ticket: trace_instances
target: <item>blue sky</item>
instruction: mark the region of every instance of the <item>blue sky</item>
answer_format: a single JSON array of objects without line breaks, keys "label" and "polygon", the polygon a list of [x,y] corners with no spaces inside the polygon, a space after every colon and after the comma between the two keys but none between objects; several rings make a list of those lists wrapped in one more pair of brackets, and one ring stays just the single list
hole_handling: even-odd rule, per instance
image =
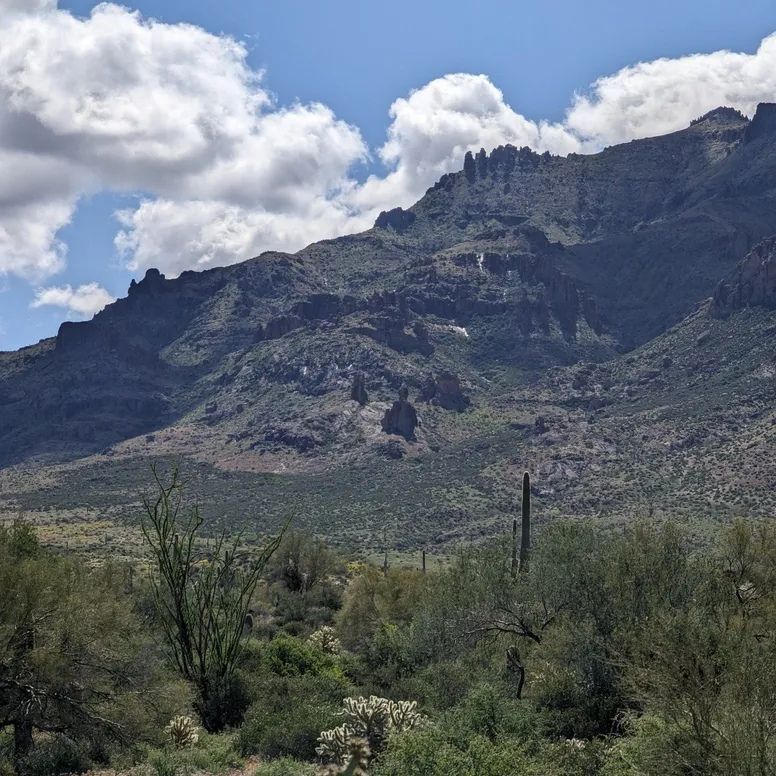
[{"label": "blue sky", "polygon": [[[320,139],[299,171],[290,166],[287,152],[273,169],[252,171],[247,148],[274,161],[278,134],[251,124],[237,141],[227,129],[228,142],[211,156],[235,155],[234,169],[223,171],[214,160],[203,163],[198,145],[173,173],[157,155],[135,174],[129,168],[138,151],[111,129],[113,146],[103,154],[72,150],[73,143],[54,143],[73,132],[68,117],[54,111],[36,116],[50,131],[45,152],[62,161],[62,197],[56,200],[58,233],[41,237],[41,252],[58,240],[56,272],[11,243],[4,261],[0,239],[0,349],[13,349],[53,334],[62,320],[88,316],[89,300],[80,305],[60,290],[96,286],[111,296],[123,296],[130,279],[156,263],[169,273],[236,260],[269,247],[292,248],[309,239],[363,226],[381,206],[410,203],[441,172],[457,165],[464,148],[507,141],[545,147],[553,151],[584,150],[685,125],[693,110],[733,103],[748,111],[759,99],[776,99],[770,76],[759,76],[767,57],[745,62],[719,56],[707,61],[723,75],[694,91],[695,66],[706,70],[705,59],[693,65],[685,55],[729,50],[753,55],[776,27],[774,0],[653,2],[482,2],[477,3],[340,0],[136,0],[130,7],[167,25],[164,46],[175,52],[173,35],[187,36],[185,23],[241,41],[247,53],[242,65],[252,77],[263,70],[259,86],[246,86],[244,75],[228,72],[215,88],[220,95],[235,77],[244,93],[263,99],[265,115],[281,115],[285,106],[302,105],[280,132],[292,140],[299,126],[300,142],[319,132]],[[44,24],[59,36],[71,13],[75,22],[89,19],[95,4],[84,0],[41,1],[38,13],[18,14],[20,0],[0,0],[0,21],[5,12],[27,31]],[[31,235],[49,213],[29,204],[30,172],[12,181],[26,210],[13,207],[10,230]],[[609,89],[593,89],[592,107],[566,120],[576,93],[589,93],[596,80],[634,64],[668,58],[667,65],[621,76]],[[53,103],[72,86],[57,72],[35,86]],[[245,122],[242,93],[218,109]],[[391,104],[432,83],[438,85],[409,102],[391,118]],[[130,35],[144,36],[143,18],[120,17]],[[17,147],[16,135],[5,143],[26,164],[35,149]],[[438,80],[455,73],[484,74],[488,81]],[[621,109],[634,87],[641,96],[642,110]],[[80,25],[84,39],[105,34],[105,27]],[[3,81],[4,60],[0,54],[0,97],[16,86]],[[189,100],[213,101],[207,84]],[[116,67],[116,53],[106,48],[104,70]],[[135,214],[122,227],[113,214],[119,209]],[[128,236],[120,253],[113,240],[122,228]],[[300,177],[299,190],[277,183]],[[221,192],[205,207],[197,198],[210,198],[210,190]],[[218,63],[240,55],[215,52]],[[393,127],[393,146],[384,148],[389,127]],[[190,68],[213,66],[190,57]],[[618,131],[602,127],[614,115]],[[496,101],[481,113],[476,102]],[[423,134],[439,124],[439,138]],[[242,168],[255,185],[238,180]],[[142,92],[133,91],[127,99],[143,101]],[[663,95],[670,117],[660,117]],[[687,116],[674,106],[689,101]],[[94,135],[85,136],[84,146],[95,146]],[[325,113],[308,107],[315,102],[327,107]],[[0,115],[0,150],[3,146],[3,121]],[[309,178],[312,193],[301,191]],[[541,121],[556,128],[542,132]],[[361,188],[370,173],[376,178]]]}]

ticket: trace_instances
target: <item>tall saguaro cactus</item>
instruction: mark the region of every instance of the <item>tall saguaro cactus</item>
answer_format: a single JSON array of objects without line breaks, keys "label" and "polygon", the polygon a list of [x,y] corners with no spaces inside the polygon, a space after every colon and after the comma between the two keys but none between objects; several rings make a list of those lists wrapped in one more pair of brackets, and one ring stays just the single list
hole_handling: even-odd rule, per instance
[{"label": "tall saguaro cactus", "polygon": [[528,471],[523,474],[522,489],[521,530],[521,538],[519,560],[519,570],[527,572],[530,552],[530,525],[531,513],[530,490],[530,477]]},{"label": "tall saguaro cactus", "polygon": [[511,573],[512,577],[516,577],[518,566],[518,522],[516,512],[513,516],[512,527],[511,561]]}]

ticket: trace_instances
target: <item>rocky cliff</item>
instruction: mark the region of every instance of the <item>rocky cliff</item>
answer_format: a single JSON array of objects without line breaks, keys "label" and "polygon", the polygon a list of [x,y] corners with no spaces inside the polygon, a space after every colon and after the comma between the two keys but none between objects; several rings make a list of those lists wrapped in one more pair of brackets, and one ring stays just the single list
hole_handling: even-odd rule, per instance
[{"label": "rocky cliff", "polygon": [[[96,457],[126,461],[173,455],[223,470],[264,473],[331,472],[338,467],[366,466],[371,472],[390,472],[398,459],[434,461],[453,478],[448,452],[485,435],[491,445],[515,432],[553,454],[565,413],[613,413],[646,391],[659,393],[673,356],[668,352],[617,390],[610,369],[664,337],[714,294],[713,313],[729,317],[751,305],[773,305],[773,252],[776,218],[776,106],[762,104],[751,121],[732,109],[715,109],[680,132],[612,147],[594,155],[552,156],[507,146],[465,157],[461,172],[444,175],[413,208],[389,210],[366,232],[314,244],[294,255],[267,253],[238,265],[167,279],[154,269],[91,321],[63,324],[56,338],[13,353],[0,354],[0,467]],[[687,370],[705,370],[695,343],[688,351]]]},{"label": "rocky cliff", "polygon": [[772,237],[758,244],[740,263],[732,274],[717,286],[713,299],[713,312],[718,315],[726,315],[745,307],[758,306],[776,308],[776,237]]}]

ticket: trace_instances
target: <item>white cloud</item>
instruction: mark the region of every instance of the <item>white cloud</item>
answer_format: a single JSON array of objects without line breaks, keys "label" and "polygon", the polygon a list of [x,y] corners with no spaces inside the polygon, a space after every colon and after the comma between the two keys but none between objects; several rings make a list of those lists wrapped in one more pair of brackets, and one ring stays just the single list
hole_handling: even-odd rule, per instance
[{"label": "white cloud", "polygon": [[304,216],[294,213],[273,213],[218,201],[190,201],[176,202],[164,199],[148,200],[135,209],[119,212],[119,219],[123,227],[116,239],[117,247],[132,269],[138,270],[151,266],[161,267],[166,273],[177,274],[186,269],[201,269],[228,264],[255,255],[265,249],[294,250],[316,240],[340,235],[353,228],[365,228],[371,225],[369,218],[354,216],[343,210],[336,203],[320,198],[306,208]]},{"label": "white cloud", "polygon": [[755,54],[720,52],[638,64],[596,81],[587,94],[575,96],[563,123],[531,122],[507,104],[502,93],[485,75],[451,74],[434,80],[392,104],[386,142],[377,152],[389,171],[358,184],[350,170],[370,154],[359,131],[319,104],[277,106],[260,73],[249,68],[242,44],[191,25],[159,23],[110,2],[99,5],[84,19],[58,9],[52,0],[0,0],[0,165],[4,174],[0,197],[0,274],[11,272],[38,284],[64,267],[66,251],[56,232],[69,221],[80,196],[102,190],[144,193],[139,205],[118,215],[121,227],[115,242],[129,267],[139,271],[153,264],[169,274],[238,261],[268,249],[294,250],[311,241],[367,227],[381,209],[410,205],[445,172],[461,168],[464,152],[509,143],[563,154],[678,129],[715,106],[726,103],[751,114],[758,101],[776,99],[776,35],[765,39]]},{"label": "white cloud", "polygon": [[[80,193],[102,189],[149,192],[160,199],[142,204],[132,218],[123,213],[121,220],[136,232],[117,237],[133,268],[155,263],[168,271],[240,260],[265,247],[299,248],[303,238],[312,240],[347,227],[343,204],[334,200],[353,187],[347,171],[368,154],[359,130],[340,120],[325,105],[311,104],[278,109],[261,83],[261,74],[247,68],[243,45],[192,26],[161,24],[115,5],[102,4],[83,20],[61,11],[14,17],[0,32],[0,151],[18,164],[6,167],[5,197],[10,201],[0,220],[8,235],[0,241],[0,270],[37,280],[62,268],[65,249],[54,240],[55,231],[68,221]],[[38,217],[42,202],[58,208],[58,219]],[[169,252],[156,254],[158,245],[169,246]],[[152,222],[159,235],[142,227]],[[33,231],[37,240],[21,239]]]},{"label": "white cloud", "polygon": [[65,265],[66,247],[56,236],[57,231],[69,222],[72,211],[72,205],[66,201],[41,202],[11,206],[0,206],[0,274],[13,273],[34,281],[43,279],[61,270]]},{"label": "white cloud", "polygon": [[56,0],[0,0],[0,14],[34,14],[55,9],[57,4]]},{"label": "white cloud", "polygon": [[373,176],[352,194],[352,199],[360,208],[372,209],[411,204],[444,173],[460,169],[466,151],[476,151],[483,147],[488,150],[505,143],[563,154],[580,149],[579,141],[562,128],[536,124],[517,113],[505,102],[503,94],[486,76],[457,73],[441,77],[412,92],[409,97],[396,100],[390,108],[391,123],[388,130],[388,139],[379,152],[381,158],[392,170],[384,179]]},{"label": "white cloud", "polygon": [[31,307],[38,308],[45,306],[51,306],[63,308],[78,316],[85,317],[91,317],[115,300],[103,287],[96,283],[89,283],[74,289],[69,285],[58,287],[50,287],[37,290]]},{"label": "white cloud", "polygon": [[597,147],[637,138],[657,135],[683,128],[693,119],[720,105],[735,107],[748,115],[752,115],[758,102],[776,100],[776,33],[764,39],[754,54],[719,51],[708,54],[696,54],[673,59],[665,58],[628,67],[595,81],[588,95],[577,96],[566,117],[565,126],[571,133]]}]

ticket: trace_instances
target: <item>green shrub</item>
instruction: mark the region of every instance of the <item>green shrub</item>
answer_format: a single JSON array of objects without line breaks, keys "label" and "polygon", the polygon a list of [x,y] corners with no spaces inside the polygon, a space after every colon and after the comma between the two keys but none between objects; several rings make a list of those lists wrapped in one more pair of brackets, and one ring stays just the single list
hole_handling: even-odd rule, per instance
[{"label": "green shrub", "polygon": [[175,776],[195,772],[220,773],[240,765],[241,759],[235,747],[234,736],[227,734],[201,734],[198,742],[193,746],[177,749],[170,745],[161,749],[149,750],[147,760],[157,776]]},{"label": "green shrub", "polygon": [[314,765],[291,758],[287,757],[283,757],[260,765],[254,772],[253,776],[316,776],[318,769]]},{"label": "green shrub", "polygon": [[255,696],[257,700],[250,706],[238,735],[238,745],[243,754],[257,754],[268,757],[293,756],[314,759],[316,742],[320,732],[333,726],[337,721],[337,712],[344,696],[348,694],[349,686],[342,678],[327,675],[319,676],[304,674],[300,676],[264,676],[255,683]]},{"label": "green shrub", "polygon": [[335,657],[311,643],[286,634],[279,634],[264,647],[261,660],[263,667],[267,670],[279,676],[298,676],[302,675],[325,676],[339,678],[343,676],[342,672]]},{"label": "green shrub", "polygon": [[38,742],[35,747],[20,764],[19,771],[27,776],[54,776],[65,773],[80,773],[88,770],[91,764],[86,752],[73,741],[63,736],[55,735]]},{"label": "green shrub", "polygon": [[476,776],[471,769],[471,763],[466,754],[450,744],[438,729],[431,728],[426,730],[405,732],[392,738],[386,751],[378,757],[373,766],[373,776],[446,776],[451,773],[460,776]]},{"label": "green shrub", "polygon": [[468,776],[568,776],[572,776],[573,770],[566,773],[548,768],[546,763],[537,762],[521,745],[513,741],[497,745],[482,737],[475,737],[468,742],[452,741],[438,728],[403,733],[391,738],[388,748],[376,761],[371,776]]},{"label": "green shrub", "polygon": [[419,571],[411,569],[389,569],[386,574],[373,567],[365,567],[349,584],[338,619],[338,629],[343,646],[352,650],[361,650],[368,644],[382,624],[404,625],[411,621],[426,582],[426,576]]},{"label": "green shrub", "polygon": [[534,737],[538,723],[536,713],[530,705],[524,704],[508,697],[493,684],[481,684],[473,689],[460,705],[450,710],[443,718],[443,724],[453,737],[465,741],[477,736],[483,737],[494,742],[510,738],[524,739]]},{"label": "green shrub", "polygon": [[181,756],[179,752],[171,749],[151,750],[147,759],[156,776],[176,776],[181,768]]}]

